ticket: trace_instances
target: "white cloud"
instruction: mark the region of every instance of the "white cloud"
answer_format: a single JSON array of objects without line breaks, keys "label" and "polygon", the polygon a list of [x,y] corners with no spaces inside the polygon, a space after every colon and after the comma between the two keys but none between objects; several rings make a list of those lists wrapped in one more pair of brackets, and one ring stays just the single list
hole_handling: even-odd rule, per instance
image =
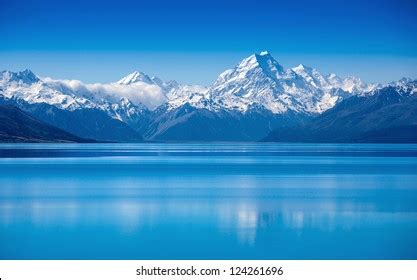
[{"label": "white cloud", "polygon": [[105,99],[112,99],[117,102],[120,98],[124,97],[127,98],[136,104],[141,103],[150,109],[154,109],[166,101],[166,97],[162,89],[156,85],[139,82],[130,85],[108,84],[101,84],[97,83],[93,84],[85,84],[78,80],[54,80],[50,78],[44,78],[43,80],[55,89],[64,93],[70,93],[96,100]]}]

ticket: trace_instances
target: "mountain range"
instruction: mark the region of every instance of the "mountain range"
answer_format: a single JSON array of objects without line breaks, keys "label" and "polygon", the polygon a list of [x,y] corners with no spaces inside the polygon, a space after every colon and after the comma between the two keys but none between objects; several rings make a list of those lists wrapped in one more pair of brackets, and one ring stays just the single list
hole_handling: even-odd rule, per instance
[{"label": "mountain range", "polygon": [[405,79],[377,89],[363,96],[353,96],[336,105],[322,114],[310,120],[309,122],[292,127],[285,130],[275,130],[266,137],[263,141],[296,142],[410,142],[417,142],[417,81],[410,81]]},{"label": "mountain range", "polygon": [[[0,71],[0,104],[13,106],[39,121],[82,139],[93,139],[97,141],[131,142],[148,141],[258,141],[321,142],[413,142],[415,138],[416,112],[416,81],[405,79],[386,85],[368,84],[355,77],[341,78],[334,74],[325,75],[313,68],[303,65],[286,69],[266,51],[245,58],[233,68],[222,72],[214,83],[208,87],[196,85],[183,85],[173,81],[168,81],[136,71],[113,83],[103,84],[85,84],[76,80],[57,80],[39,77],[29,70],[18,72]],[[394,131],[402,137],[391,137]]]}]

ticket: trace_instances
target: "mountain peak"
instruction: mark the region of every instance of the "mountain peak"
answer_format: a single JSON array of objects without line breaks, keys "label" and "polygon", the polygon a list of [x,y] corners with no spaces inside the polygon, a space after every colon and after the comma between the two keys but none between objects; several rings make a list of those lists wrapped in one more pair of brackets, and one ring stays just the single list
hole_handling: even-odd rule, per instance
[{"label": "mountain peak", "polygon": [[415,80],[414,80],[408,77],[404,77],[402,78],[395,83],[404,84],[406,84],[417,81]]},{"label": "mountain peak", "polygon": [[250,56],[242,60],[238,66],[237,65],[237,70],[249,71],[250,70],[254,68],[260,67],[261,69],[265,71],[274,73],[283,72],[284,70],[282,66],[276,61],[268,51],[262,51],[261,53],[257,54],[253,54]]},{"label": "mountain peak", "polygon": [[27,69],[25,69],[25,70],[17,72],[8,71],[4,71],[0,72],[0,76],[3,81],[8,82],[14,82],[26,84],[31,84],[35,83],[39,81],[39,79],[31,70]]},{"label": "mountain peak", "polygon": [[410,78],[409,78],[404,77],[399,80],[394,82],[389,83],[388,85],[396,88],[408,91],[410,91],[412,95],[413,94],[416,92],[417,92],[417,79],[414,80]]},{"label": "mountain peak", "polygon": [[307,66],[303,64],[299,64],[299,65],[291,69],[298,74],[303,73],[312,73],[314,69],[311,67]]},{"label": "mountain peak", "polygon": [[121,84],[126,85],[132,84],[138,82],[143,82],[149,84],[153,84],[153,82],[151,78],[147,75],[144,73],[140,71],[135,71],[118,81],[117,84]]}]

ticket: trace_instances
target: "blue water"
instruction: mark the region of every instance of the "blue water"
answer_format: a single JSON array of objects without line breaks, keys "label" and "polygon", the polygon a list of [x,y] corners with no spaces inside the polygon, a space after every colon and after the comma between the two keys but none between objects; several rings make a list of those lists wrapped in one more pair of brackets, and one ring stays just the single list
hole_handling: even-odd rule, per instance
[{"label": "blue water", "polygon": [[0,259],[417,259],[417,145],[394,145],[240,144],[225,144],[0,144]]}]

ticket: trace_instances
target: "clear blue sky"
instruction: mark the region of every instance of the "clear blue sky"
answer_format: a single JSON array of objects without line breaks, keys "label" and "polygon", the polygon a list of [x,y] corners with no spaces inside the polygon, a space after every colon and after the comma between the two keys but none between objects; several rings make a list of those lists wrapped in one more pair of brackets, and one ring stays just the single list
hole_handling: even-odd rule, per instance
[{"label": "clear blue sky", "polygon": [[175,79],[181,82],[209,84],[224,70],[232,67],[244,57],[267,49],[285,67],[291,67],[301,63],[312,66],[325,73],[332,72],[341,75],[355,75],[372,82],[385,82],[398,79],[404,76],[417,78],[417,1],[410,0],[288,1],[273,0],[243,1],[214,0],[200,1],[171,0],[133,1],[120,0],[108,1],[50,1],[0,0],[0,69],[16,70],[30,68],[37,74],[57,78],[79,79],[85,82],[107,82],[114,81],[134,70],[138,70],[167,79]]}]

